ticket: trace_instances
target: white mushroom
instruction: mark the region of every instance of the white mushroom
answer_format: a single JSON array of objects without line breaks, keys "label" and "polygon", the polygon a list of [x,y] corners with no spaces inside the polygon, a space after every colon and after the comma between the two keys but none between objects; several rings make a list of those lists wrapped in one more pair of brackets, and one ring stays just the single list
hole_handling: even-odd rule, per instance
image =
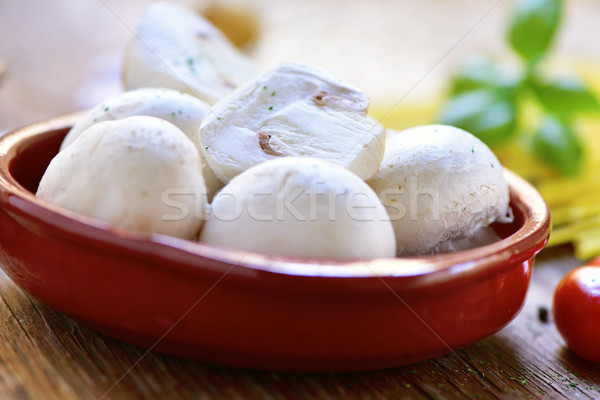
[{"label": "white mushroom", "polygon": [[265,162],[250,169],[237,176],[216,195],[212,205],[212,210],[203,230],[200,240],[209,244],[274,255],[316,259],[349,260],[364,260],[382,257],[394,257],[396,252],[393,229],[385,209],[371,188],[357,176],[343,167],[321,159],[286,157]]},{"label": "white mushroom", "polygon": [[370,178],[376,172],[383,155],[385,136],[385,128],[367,116],[369,100],[366,95],[325,70],[309,65],[284,63],[268,73],[243,85],[213,106],[213,112],[205,118],[200,129],[201,142],[207,147],[206,157],[215,174],[225,183],[239,173],[261,162],[284,156],[313,157],[326,159],[346,167],[364,179]]},{"label": "white mushroom", "polygon": [[162,2],[149,6],[139,20],[134,36],[126,51],[123,75],[123,81],[125,89],[134,89],[144,87],[164,87],[184,91],[212,104],[231,91],[232,89],[256,75],[257,71],[249,59],[237,50],[219,30],[193,10],[174,4]]},{"label": "white mushroom", "polygon": [[154,117],[136,116],[114,121],[107,121],[96,124],[84,131],[76,141],[55,156],[42,178],[36,196],[49,202],[84,215],[105,221],[119,227],[145,234],[160,233],[192,240],[201,228],[205,210],[206,189],[198,166],[200,159],[194,146],[181,130],[170,123]]},{"label": "white mushroom", "polygon": [[125,92],[113,98],[106,100],[90,110],[82,117],[76,123],[66,136],[61,145],[61,151],[71,144],[80,134],[91,126],[100,122],[120,119],[132,116],[150,116],[160,118],[172,123],[185,133],[188,138],[193,142],[197,149],[202,161],[201,165],[202,173],[208,192],[208,200],[210,201],[215,193],[223,187],[223,183],[218,179],[206,161],[204,148],[200,142],[198,132],[199,127],[205,115],[209,112],[209,108],[204,102],[193,96],[174,90],[162,88],[144,88]]},{"label": "white mushroom", "polygon": [[429,125],[416,127],[392,134],[386,144],[386,150],[379,171],[368,183],[379,196],[389,213],[395,230],[399,255],[417,255],[460,248],[461,239],[469,238],[476,232],[483,234],[480,229],[499,219],[508,218],[509,208],[509,190],[503,175],[503,170],[497,158],[487,146],[473,135],[455,127],[440,125]]}]

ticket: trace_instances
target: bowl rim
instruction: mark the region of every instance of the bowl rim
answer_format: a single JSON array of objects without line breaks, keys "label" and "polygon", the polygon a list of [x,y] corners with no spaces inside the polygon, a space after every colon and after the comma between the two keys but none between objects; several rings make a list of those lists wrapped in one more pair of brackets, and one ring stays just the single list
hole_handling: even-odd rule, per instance
[{"label": "bowl rim", "polygon": [[[113,226],[105,222],[67,210],[41,200],[18,183],[10,171],[10,162],[18,154],[23,143],[54,131],[69,129],[85,112],[76,112],[36,123],[10,131],[0,137],[0,207],[13,214],[51,230],[58,235],[66,235],[72,240],[91,241],[125,255],[139,257],[140,253],[173,262],[171,268],[182,268],[186,273],[197,274],[209,270],[222,275],[224,266],[236,266],[234,276],[255,276],[259,274],[271,274],[311,278],[365,278],[369,279],[396,278],[419,278],[419,286],[443,282],[456,277],[492,272],[494,266],[522,263],[533,258],[545,245],[550,234],[551,218],[548,205],[534,187],[511,171],[504,169],[505,177],[508,181],[512,203],[520,208],[525,218],[523,225],[508,237],[487,245],[456,252],[414,257],[383,258],[372,260],[346,262],[342,261],[301,259],[268,255],[218,247],[160,234],[151,234],[147,237]],[[221,267],[199,267],[197,262],[203,259],[215,260]]]}]

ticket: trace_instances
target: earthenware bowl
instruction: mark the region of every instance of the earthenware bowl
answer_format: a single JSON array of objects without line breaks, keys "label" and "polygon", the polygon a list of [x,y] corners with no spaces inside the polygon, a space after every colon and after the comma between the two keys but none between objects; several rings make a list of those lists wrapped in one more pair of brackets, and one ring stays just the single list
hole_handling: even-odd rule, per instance
[{"label": "earthenware bowl", "polygon": [[22,128],[0,137],[0,264],[8,276],[23,289],[50,306],[80,322],[110,336],[148,349],[202,361],[251,368],[297,371],[341,371],[383,368],[411,363],[455,350],[494,333],[510,322],[521,309],[526,295],[534,256],[543,248],[550,233],[549,209],[533,186],[506,170],[515,222],[492,226],[503,239],[489,245],[458,252],[415,258],[378,259],[367,263],[294,260],[222,249],[161,235],[145,238],[57,207],[36,198],[34,194],[44,170],[57,151],[64,136],[80,114],[72,114]]}]

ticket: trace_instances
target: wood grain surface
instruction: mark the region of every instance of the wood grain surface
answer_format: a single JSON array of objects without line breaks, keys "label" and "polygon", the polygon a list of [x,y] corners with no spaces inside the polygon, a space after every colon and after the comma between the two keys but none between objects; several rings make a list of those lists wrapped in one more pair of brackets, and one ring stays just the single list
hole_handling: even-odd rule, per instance
[{"label": "wood grain surface", "polygon": [[450,354],[404,367],[367,372],[302,374],[256,371],[205,364],[146,351],[102,335],[49,308],[20,289],[4,275],[0,281],[0,319],[0,398],[5,399],[403,399],[541,399],[600,398],[600,365],[587,362],[566,349],[552,321],[551,304],[554,287],[565,272],[578,264],[568,248],[544,250],[537,259],[526,304],[516,319],[501,331],[481,341]]}]

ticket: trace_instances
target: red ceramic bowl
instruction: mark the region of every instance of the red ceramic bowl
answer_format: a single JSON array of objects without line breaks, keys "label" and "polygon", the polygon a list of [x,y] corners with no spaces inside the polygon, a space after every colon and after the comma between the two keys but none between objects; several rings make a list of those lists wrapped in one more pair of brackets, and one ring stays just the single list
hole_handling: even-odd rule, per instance
[{"label": "red ceramic bowl", "polygon": [[507,170],[515,223],[494,227],[504,240],[470,250],[434,256],[373,260],[368,266],[362,263],[308,262],[221,249],[161,235],[144,238],[38,200],[33,194],[45,169],[77,115],[69,115],[13,131],[0,139],[0,263],[10,278],[29,293],[80,322],[113,337],[149,349],[208,362],[263,369],[302,371],[333,371],[375,369],[411,363],[455,350],[496,332],[513,319],[524,303],[534,257],[543,247],[549,235],[549,211],[542,197],[527,183]]}]

